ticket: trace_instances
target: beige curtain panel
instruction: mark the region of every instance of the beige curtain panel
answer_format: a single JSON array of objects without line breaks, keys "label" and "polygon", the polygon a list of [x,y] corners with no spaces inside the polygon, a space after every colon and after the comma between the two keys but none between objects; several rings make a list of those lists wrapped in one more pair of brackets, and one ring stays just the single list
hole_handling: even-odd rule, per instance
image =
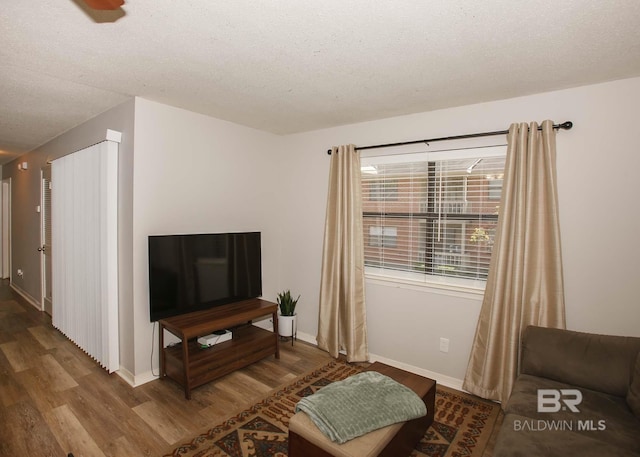
[{"label": "beige curtain panel", "polygon": [[338,357],[339,351],[345,351],[348,362],[368,361],[368,355],[365,302],[364,293],[364,256],[362,210],[360,157],[353,144],[332,148],[324,238],[319,311],[318,346],[328,352],[334,357]]},{"label": "beige curtain panel", "polygon": [[499,220],[485,292],[470,358],[463,386],[465,390],[484,398],[501,401],[508,400],[518,369],[521,331],[528,325],[565,328],[565,312],[556,177],[556,153],[555,134],[552,121],[544,121],[540,132],[536,123],[511,125],[508,135],[508,144]]}]

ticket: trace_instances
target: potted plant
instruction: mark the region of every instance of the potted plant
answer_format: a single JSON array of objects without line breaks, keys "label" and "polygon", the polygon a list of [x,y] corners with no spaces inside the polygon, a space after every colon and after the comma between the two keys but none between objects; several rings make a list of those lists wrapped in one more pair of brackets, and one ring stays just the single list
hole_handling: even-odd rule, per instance
[{"label": "potted plant", "polygon": [[296,318],[295,309],[300,296],[294,299],[291,294],[290,289],[277,294],[277,303],[279,307],[278,323],[279,335],[283,337],[287,337],[294,336],[296,332]]}]

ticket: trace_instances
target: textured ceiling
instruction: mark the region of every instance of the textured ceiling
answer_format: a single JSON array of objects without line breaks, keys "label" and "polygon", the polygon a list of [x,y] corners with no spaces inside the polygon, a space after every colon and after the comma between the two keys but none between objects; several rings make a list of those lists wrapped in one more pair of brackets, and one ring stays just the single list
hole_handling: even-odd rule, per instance
[{"label": "textured ceiling", "polygon": [[510,97],[640,75],[640,0],[543,0],[524,2],[509,0],[348,0],[281,0],[216,2],[211,0],[128,0],[115,17],[90,16],[80,0],[4,0],[0,17],[0,163],[30,150],[135,95],[267,131],[282,134]]}]

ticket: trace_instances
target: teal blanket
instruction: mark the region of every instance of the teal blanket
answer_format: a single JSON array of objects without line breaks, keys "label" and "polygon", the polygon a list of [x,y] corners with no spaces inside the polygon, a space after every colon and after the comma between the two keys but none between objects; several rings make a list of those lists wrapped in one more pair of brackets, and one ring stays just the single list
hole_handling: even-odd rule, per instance
[{"label": "teal blanket", "polygon": [[300,400],[296,406],[296,412],[303,411],[309,416],[320,430],[334,442],[343,443],[349,440],[385,426],[423,416],[427,413],[425,404],[414,391],[390,378],[374,371],[367,371],[333,383],[324,387],[314,394]]}]

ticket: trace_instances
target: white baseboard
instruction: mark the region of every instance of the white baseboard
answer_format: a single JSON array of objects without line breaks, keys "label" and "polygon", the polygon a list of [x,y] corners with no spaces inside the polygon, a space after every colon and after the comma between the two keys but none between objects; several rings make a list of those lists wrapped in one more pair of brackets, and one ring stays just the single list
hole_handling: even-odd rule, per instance
[{"label": "white baseboard", "polygon": [[136,376],[124,367],[120,367],[120,369],[116,371],[116,374],[120,376],[124,380],[132,387],[138,387],[149,382],[159,378],[159,376],[153,374],[149,371]]},{"label": "white baseboard", "polygon": [[[374,354],[370,354],[370,361],[375,362],[377,361],[422,376],[435,380],[438,384],[461,391],[462,391],[463,380],[445,375],[401,362]],[[116,373],[129,384],[133,387],[137,387],[159,378],[157,375],[153,375],[150,371],[136,376],[126,369],[122,367]],[[317,346],[317,342],[316,337],[310,334],[302,332],[297,332],[297,339],[310,344]]]},{"label": "white baseboard", "polygon": [[130,386],[135,387],[134,382],[135,384],[135,376],[128,370],[122,367],[119,367],[121,368],[115,372],[119,376],[130,385]]},{"label": "white baseboard", "polygon": [[[462,391],[463,380],[445,375],[408,364],[374,354],[370,354],[369,358],[372,363],[377,361],[409,372],[435,380],[438,384],[461,391]],[[317,341],[315,336],[302,332],[298,332],[296,337],[300,340],[317,346]]]},{"label": "white baseboard", "polygon": [[[296,331],[296,339],[312,344],[317,346],[317,341],[315,336],[302,332]],[[253,325],[257,326],[266,330],[273,332],[273,328],[272,319],[264,319],[264,320],[253,322]]]},{"label": "white baseboard", "polygon": [[409,372],[435,380],[439,385],[443,385],[450,388],[462,391],[463,380],[438,373],[391,359],[373,354],[370,354],[370,361],[375,362],[377,361]]},{"label": "white baseboard", "polygon": [[38,310],[42,311],[41,305],[38,301],[25,291],[14,283],[12,281],[9,285],[11,289],[22,297],[26,302],[30,304]]},{"label": "white baseboard", "polygon": [[315,336],[302,332],[297,332],[296,335],[296,339],[298,339],[307,343],[317,346],[317,341]]}]

